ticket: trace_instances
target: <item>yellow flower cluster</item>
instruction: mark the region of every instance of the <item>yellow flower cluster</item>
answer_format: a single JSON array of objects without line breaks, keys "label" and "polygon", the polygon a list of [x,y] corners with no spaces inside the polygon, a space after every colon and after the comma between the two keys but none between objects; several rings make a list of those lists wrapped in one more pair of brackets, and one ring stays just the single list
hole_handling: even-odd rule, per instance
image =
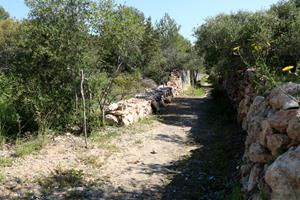
[{"label": "yellow flower cluster", "polygon": [[281,71],[285,72],[289,71],[295,67],[293,66],[287,66],[281,69],[283,70]]}]

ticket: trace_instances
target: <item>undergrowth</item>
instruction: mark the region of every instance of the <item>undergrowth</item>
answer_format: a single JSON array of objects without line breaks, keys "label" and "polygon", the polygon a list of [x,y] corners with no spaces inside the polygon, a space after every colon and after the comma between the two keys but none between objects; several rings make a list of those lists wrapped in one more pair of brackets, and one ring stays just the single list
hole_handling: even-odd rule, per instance
[{"label": "undergrowth", "polygon": [[22,139],[17,139],[16,142],[15,150],[15,154],[17,157],[21,157],[27,155],[35,153],[38,153],[41,149],[47,145],[48,141],[48,139],[46,135],[42,135],[42,134],[37,136],[26,140]]},{"label": "undergrowth", "polygon": [[48,177],[43,177],[38,180],[38,182],[42,189],[41,191],[44,195],[48,195],[50,194],[57,188],[63,189],[64,188],[70,188],[82,185],[83,183],[83,178],[84,174],[82,170],[73,169],[67,170],[57,169]]},{"label": "undergrowth", "polygon": [[15,160],[11,157],[0,157],[0,167],[9,167],[13,165],[13,161]]},{"label": "undergrowth", "polygon": [[193,87],[191,86],[183,92],[183,96],[192,96],[199,97],[204,95],[205,93],[202,87]]}]

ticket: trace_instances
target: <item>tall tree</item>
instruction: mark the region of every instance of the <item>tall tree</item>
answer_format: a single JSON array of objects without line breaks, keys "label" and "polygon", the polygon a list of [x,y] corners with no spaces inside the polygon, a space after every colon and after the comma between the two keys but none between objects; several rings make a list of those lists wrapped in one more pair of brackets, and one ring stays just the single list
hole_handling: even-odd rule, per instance
[{"label": "tall tree", "polygon": [[8,12],[6,12],[4,8],[1,6],[0,7],[0,20],[4,20],[10,17]]},{"label": "tall tree", "polygon": [[92,11],[93,1],[89,0],[58,0],[54,1],[44,0],[27,0],[26,3],[30,9],[29,20],[24,22],[23,30],[26,49],[26,57],[28,60],[22,65],[17,67],[16,71],[22,78],[27,86],[27,92],[31,94],[33,103],[38,122],[46,117],[51,117],[53,122],[57,125],[63,125],[67,124],[71,113],[74,109],[75,94],[78,93],[78,88],[80,81],[79,75],[80,69],[89,67],[89,59],[86,53],[89,45],[89,24],[87,23]]},{"label": "tall tree", "polygon": [[[108,68],[115,68],[118,64],[117,62],[121,57],[123,64],[122,70],[131,71],[140,67],[141,59],[141,54],[140,47],[143,37],[144,31],[144,15],[136,9],[131,7],[123,6],[119,6],[115,5],[112,1],[101,1],[98,6],[99,14],[95,19],[94,28],[98,36],[98,40],[103,56],[104,65],[107,65]],[[111,69],[110,72],[115,71]]]},{"label": "tall tree", "polygon": [[165,75],[166,75],[164,71],[165,59],[163,55],[163,52],[161,48],[160,37],[160,35],[158,31],[154,29],[153,24],[152,26],[151,18],[148,18],[145,23],[145,30],[141,47],[142,55],[142,71],[144,75],[155,80],[156,82],[161,83],[163,80]]},{"label": "tall tree", "polygon": [[179,33],[180,27],[176,22],[175,20],[171,18],[168,14],[164,14],[166,15],[161,19],[157,25],[157,28],[161,36],[161,43],[165,58],[166,58],[166,69],[170,71],[171,70],[175,68],[183,68],[187,57],[189,52],[191,48],[191,43],[187,40]]}]

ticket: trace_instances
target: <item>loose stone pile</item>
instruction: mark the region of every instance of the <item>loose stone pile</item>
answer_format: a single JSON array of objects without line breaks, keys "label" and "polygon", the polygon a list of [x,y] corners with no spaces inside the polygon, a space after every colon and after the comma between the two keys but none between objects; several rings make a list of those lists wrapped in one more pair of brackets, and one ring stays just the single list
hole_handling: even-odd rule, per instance
[{"label": "loose stone pile", "polygon": [[[251,97],[245,92],[245,96],[240,102],[238,110],[240,120],[244,129],[248,132],[245,144],[246,147],[241,168],[242,182],[244,190],[247,192],[249,199],[260,199],[262,195],[269,199],[284,199],[295,200],[300,199],[300,114],[299,103],[296,98],[300,93],[300,84],[289,83],[273,89],[269,95],[265,97],[261,96],[256,96],[251,104]],[[249,86],[244,89],[250,91]]]},{"label": "loose stone pile", "polygon": [[171,72],[170,78],[166,86],[159,86],[154,89],[147,89],[146,92],[135,95],[135,97],[127,100],[123,100],[117,103],[113,103],[106,108],[106,112],[105,117],[106,122],[112,125],[123,125],[127,126],[134,123],[148,115],[152,113],[158,113],[161,107],[167,105],[165,104],[171,103],[173,96],[179,95],[184,89],[188,83],[183,79],[184,73],[181,71]]}]

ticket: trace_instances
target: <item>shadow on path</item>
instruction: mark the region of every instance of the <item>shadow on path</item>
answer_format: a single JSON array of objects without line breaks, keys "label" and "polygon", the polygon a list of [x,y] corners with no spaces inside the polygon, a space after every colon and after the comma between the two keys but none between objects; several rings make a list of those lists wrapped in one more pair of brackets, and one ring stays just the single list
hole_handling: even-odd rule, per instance
[{"label": "shadow on path", "polygon": [[[191,152],[191,156],[172,164],[168,168],[178,172],[165,189],[162,199],[173,200],[177,199],[182,200],[186,199],[191,200],[195,199],[199,200],[204,199],[229,199],[233,189],[238,186],[238,172],[237,167],[243,152],[243,142],[242,133],[236,123],[234,110],[227,101],[226,97],[221,97],[214,99],[209,96],[202,98],[178,98],[169,106],[163,110],[159,118],[161,122],[171,125],[190,127],[191,128],[188,133],[189,143],[197,145],[199,147]],[[176,138],[165,138],[175,142],[181,142]]]},{"label": "shadow on path", "polygon": [[[37,184],[41,187],[35,188],[25,188],[25,190],[13,184],[9,190],[22,194],[18,199],[41,199],[45,200],[52,199],[89,199],[146,200],[144,199],[155,200],[161,198],[167,200],[195,200],[240,199],[230,197],[233,189],[238,188],[238,172],[237,168],[243,151],[243,134],[237,125],[234,112],[226,98],[222,96],[214,99],[209,96],[201,98],[192,98],[188,97],[180,98],[176,98],[174,102],[162,110],[161,114],[158,118],[159,121],[170,126],[155,135],[154,142],[159,141],[164,141],[177,144],[171,147],[181,146],[183,150],[192,149],[189,156],[185,156],[180,160],[165,164],[158,164],[159,162],[143,163],[137,159],[124,171],[129,172],[132,170],[138,171],[138,175],[147,177],[156,176],[159,178],[164,177],[170,177],[171,181],[167,185],[158,183],[153,185],[145,184],[145,187],[139,188],[135,191],[128,191],[120,186],[114,185],[105,178],[98,180],[86,180],[82,171],[78,170],[56,171],[50,175],[39,180]],[[160,152],[146,152],[149,157],[157,155],[157,159],[159,159]],[[134,187],[138,182],[133,177],[129,177],[133,180],[127,182]],[[4,196],[0,195],[0,199],[9,199]],[[178,155],[187,155],[179,151]],[[139,179],[144,182],[150,179]],[[39,189],[37,193],[33,191]],[[186,139],[185,130],[187,135]]]}]

